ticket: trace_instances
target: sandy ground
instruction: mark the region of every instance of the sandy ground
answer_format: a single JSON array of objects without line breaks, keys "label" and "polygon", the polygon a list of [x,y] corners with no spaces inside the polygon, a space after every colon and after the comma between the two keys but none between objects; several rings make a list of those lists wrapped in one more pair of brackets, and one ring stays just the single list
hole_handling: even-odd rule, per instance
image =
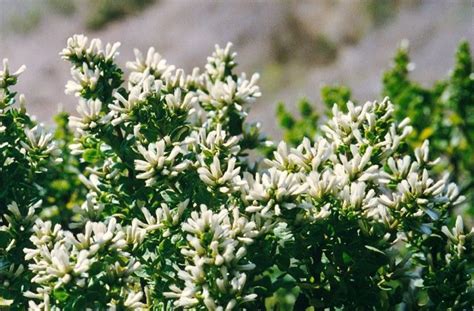
[{"label": "sandy ground", "polygon": [[[79,1],[79,12],[71,16],[62,16],[42,6],[42,21],[27,34],[20,34],[9,31],[5,26],[13,10],[19,10],[16,0],[0,0],[0,58],[8,57],[13,67],[26,63],[28,70],[22,77],[17,89],[26,95],[29,111],[40,120],[48,123],[60,104],[66,111],[75,112],[75,98],[63,94],[64,86],[69,76],[69,68],[58,56],[68,37],[75,33],[84,33],[91,37],[99,37],[106,41],[122,41],[122,47],[118,62],[122,65],[133,56],[133,47],[144,49],[152,45],[171,63],[189,70],[196,66],[203,66],[215,43],[223,44],[232,40],[238,53],[239,69],[247,72],[260,71],[262,75],[262,97],[251,112],[250,120],[262,122],[264,131],[278,136],[274,113],[277,101],[284,100],[292,110],[296,99],[304,95],[317,103],[321,85],[337,83],[346,84],[353,88],[353,94],[361,101],[379,98],[381,72],[387,68],[400,40],[406,39],[410,40],[412,60],[417,65],[412,77],[427,85],[446,75],[453,62],[453,54],[460,39],[467,38],[474,45],[473,8],[470,1],[449,1],[433,0],[402,6],[392,18],[381,26],[368,26],[355,1],[347,1],[342,7],[324,6],[317,2],[303,1],[296,3],[285,1],[230,1],[226,2],[181,0],[173,1],[159,1],[141,14],[116,22],[97,32],[84,31],[84,2]],[[289,16],[307,31],[318,31],[336,41],[343,35],[362,28],[363,34],[354,44],[338,44],[338,55],[331,63],[306,62],[307,54],[298,53],[302,49],[308,49],[305,40],[292,40],[294,24],[288,22]],[[290,61],[283,66],[275,61],[275,42],[287,35]]]}]

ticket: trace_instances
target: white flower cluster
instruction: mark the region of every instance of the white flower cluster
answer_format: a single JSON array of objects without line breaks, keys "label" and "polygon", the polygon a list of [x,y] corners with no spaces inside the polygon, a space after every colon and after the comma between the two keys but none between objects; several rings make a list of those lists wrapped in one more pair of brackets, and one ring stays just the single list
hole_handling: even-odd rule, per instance
[{"label": "white flower cluster", "polygon": [[93,91],[96,89],[98,81],[102,73],[98,68],[90,69],[87,63],[83,63],[83,66],[80,68],[71,68],[71,74],[74,80],[67,81],[65,93],[68,94],[73,94],[77,97],[81,96],[81,93],[85,90],[89,90]]},{"label": "white flower cluster", "polygon": [[59,54],[64,58],[68,59],[72,58],[77,61],[81,61],[94,62],[99,58],[103,58],[107,61],[113,60],[118,54],[117,50],[120,46],[119,41],[113,44],[107,43],[104,50],[102,43],[100,39],[92,39],[89,44],[88,38],[83,35],[75,35],[67,40],[67,47]]},{"label": "white flower cluster", "polygon": [[67,46],[60,54],[64,59],[69,60],[75,64],[71,69],[71,75],[74,79],[67,82],[65,90],[66,94],[73,94],[77,97],[86,96],[80,99],[77,109],[80,117],[71,117],[71,126],[77,127],[79,131],[92,130],[100,123],[104,124],[110,120],[110,116],[106,116],[101,112],[104,105],[100,99],[96,96],[92,96],[98,87],[103,87],[102,84],[107,83],[110,78],[104,70],[106,64],[110,65],[118,54],[119,42],[113,44],[107,43],[104,50],[101,40],[97,39],[93,39],[89,42],[88,38],[83,35],[76,35],[68,39]]},{"label": "white flower cluster", "polygon": [[[462,217],[458,215],[456,220],[455,227],[450,231],[447,226],[442,226],[442,232],[448,237],[451,246],[455,249],[455,253],[460,257],[464,253],[466,249],[466,244],[474,242],[474,228],[471,228],[471,232],[465,232]],[[452,258],[452,255],[448,253],[445,259],[449,262]]]},{"label": "white flower cluster", "polygon": [[[42,205],[42,201],[39,201],[34,204],[30,205],[25,208],[21,208],[22,210],[27,208],[27,212],[26,215],[22,214],[18,205],[17,202],[13,201],[7,207],[8,212],[3,215],[8,225],[2,225],[0,228],[1,231],[17,230],[18,227],[21,230],[20,234],[27,232],[31,227],[35,221],[37,217],[34,210]],[[9,245],[4,249],[7,251],[14,247],[17,241],[14,239],[12,239]]]},{"label": "white flower cluster", "polygon": [[207,58],[207,63],[205,67],[206,71],[208,72],[209,76],[213,81],[222,80],[226,77],[226,71],[230,70],[236,66],[235,58],[237,55],[237,53],[231,51],[232,43],[227,43],[226,47],[223,50],[219,45],[215,45],[215,50],[212,55]]},{"label": "white flower cluster", "polygon": [[223,193],[231,193],[239,189],[236,183],[241,168],[237,166],[237,158],[241,149],[239,143],[241,137],[229,135],[226,131],[222,130],[222,126],[218,124],[215,130],[207,130],[203,128],[193,131],[185,141],[188,152],[196,155],[196,160],[194,166],[199,174],[200,179],[208,186]]},{"label": "white flower cluster", "polygon": [[167,62],[159,53],[158,54],[152,46],[147,52],[146,57],[137,49],[134,50],[135,56],[135,61],[127,62],[126,67],[132,71],[129,77],[129,81],[132,85],[136,85],[143,81],[151,75],[156,79],[160,79],[165,78],[170,76],[173,71],[174,71],[175,67],[171,65],[167,65]]},{"label": "white flower cluster", "polygon": [[[3,64],[3,69],[0,70],[0,115],[3,115],[8,107],[13,103],[13,99],[9,95],[8,86],[16,83],[11,80],[16,80],[21,73],[25,71],[26,67],[23,65],[16,71],[12,73],[10,72],[8,59],[4,58],[2,62]],[[0,134],[2,134],[6,131],[6,127],[0,119]],[[0,144],[0,148],[5,146],[1,145]],[[23,95],[19,95],[23,98]]]},{"label": "white flower cluster", "polygon": [[93,130],[99,123],[109,121],[101,115],[102,106],[102,102],[98,99],[92,100],[94,99],[87,100],[81,99],[77,107],[77,111],[79,114],[79,116],[72,116],[69,118],[70,126],[75,127],[81,133],[88,130]]},{"label": "white flower cluster", "polygon": [[[395,223],[394,217],[420,217],[426,214],[433,218],[433,206],[427,206],[426,203],[443,205],[449,202],[457,204],[463,200],[454,184],[448,184],[445,178],[436,182],[428,176],[428,167],[436,162],[428,162],[428,142],[416,150],[414,160],[409,156],[400,158],[397,152],[397,148],[412,128],[405,121],[398,125],[390,122],[393,111],[392,104],[386,99],[382,103],[368,102],[364,106],[355,107],[349,102],[346,115],[334,105],[332,119],[323,127],[324,137],[319,137],[312,146],[307,138],[298,147],[289,149],[284,141],[280,143],[272,159],[264,160],[270,168],[266,173],[258,173],[254,176],[247,174],[242,185],[243,199],[250,205],[245,209],[249,212],[257,212],[264,216],[282,214],[282,207],[288,209],[299,207],[316,218],[327,217],[332,210],[341,213],[354,213],[381,220],[389,224]],[[378,134],[374,140],[370,135],[377,128],[386,128],[387,132]],[[340,203],[335,204],[333,199]]]},{"label": "white flower cluster", "polygon": [[167,151],[166,145],[171,143],[169,137],[165,137],[165,138],[155,143],[148,144],[148,149],[140,145],[138,146],[138,150],[145,160],[135,160],[135,169],[141,173],[137,175],[137,179],[146,179],[146,186],[152,186],[156,181],[158,172],[165,175],[175,176],[184,170],[189,166],[189,161],[184,160],[177,164],[176,157],[181,153],[181,148],[178,146],[174,146]]},{"label": "white flower cluster", "polygon": [[98,192],[91,191],[86,195],[86,199],[79,208],[77,205],[74,209],[76,216],[72,223],[68,226],[73,229],[76,228],[81,228],[90,220],[98,221],[101,220],[101,214],[105,207],[103,203],[97,201]]},{"label": "white flower cluster", "polygon": [[[33,228],[34,235],[30,238],[36,248],[25,249],[26,259],[32,261],[28,268],[35,274],[31,281],[39,285],[35,292],[28,292],[24,295],[32,300],[28,303],[32,309],[50,309],[49,304],[52,298],[53,291],[58,288],[85,289],[89,286],[91,278],[101,278],[95,273],[104,274],[104,285],[105,293],[112,290],[114,286],[120,286],[120,301],[115,297],[111,297],[108,306],[113,307],[122,302],[125,308],[132,310],[142,309],[147,306],[141,302],[144,293],[133,289],[140,288],[137,284],[138,280],[132,275],[141,266],[128,252],[142,243],[145,235],[145,230],[138,227],[137,220],[129,226],[123,227],[118,224],[115,218],[110,218],[107,223],[99,222],[87,222],[84,228],[84,233],[73,235],[70,231],[65,231],[57,224],[53,226],[51,222],[38,220]],[[102,269],[98,272],[90,272],[94,265],[100,265]]]},{"label": "white flower cluster", "polygon": [[[0,136],[0,155],[6,155],[10,148],[18,151],[23,154],[32,167],[40,171],[46,168],[39,164],[52,160],[56,162],[61,162],[56,142],[53,139],[53,134],[45,129],[43,124],[38,124],[33,126],[30,124],[23,124],[21,130],[25,135],[16,141],[3,140],[9,137],[6,135],[7,127],[3,124],[2,120],[15,102],[14,93],[10,92],[8,87],[15,84],[18,77],[26,68],[23,64],[17,71],[11,73],[9,69],[8,59],[3,59],[3,68],[0,72]],[[8,166],[14,164],[14,159],[7,156],[1,156],[4,160],[0,168],[1,171]],[[29,117],[25,112],[25,97],[22,93],[19,97],[20,108],[18,111],[25,114],[28,119]],[[16,130],[13,124],[10,129],[12,133]]]},{"label": "white flower cluster", "polygon": [[113,104],[109,104],[110,111],[108,118],[112,119],[112,124],[116,126],[124,122],[128,122],[132,119],[132,115],[135,109],[140,107],[141,104],[145,104],[146,99],[154,94],[159,94],[162,87],[162,80],[153,80],[153,76],[148,75],[145,79],[141,80],[137,85],[131,86],[129,84],[129,93],[128,98],[124,98],[120,93],[114,93],[115,100]]},{"label": "white flower cluster", "polygon": [[222,114],[221,118],[226,114],[230,106],[240,113],[244,113],[244,105],[254,103],[256,99],[261,96],[259,88],[256,84],[259,78],[259,74],[254,74],[249,81],[247,79],[245,73],[235,81],[230,76],[224,81],[219,80],[213,83],[208,80],[206,86],[207,90],[200,90],[200,100],[204,105],[212,107],[213,110],[218,111]]},{"label": "white flower cluster", "polygon": [[147,231],[154,231],[158,229],[163,229],[163,237],[170,237],[172,234],[172,229],[179,227],[181,224],[183,213],[188,206],[190,200],[188,199],[184,201],[179,203],[175,208],[171,209],[166,203],[162,203],[160,208],[156,208],[155,215],[154,217],[147,208],[143,207],[141,210],[145,218],[145,222],[138,221],[139,225]]},{"label": "white flower cluster", "polygon": [[225,193],[234,190],[225,185],[232,184],[232,181],[239,175],[240,169],[239,167],[235,167],[236,163],[236,158],[231,158],[228,162],[224,172],[222,169],[222,165],[220,160],[218,156],[214,156],[212,163],[208,167],[204,162],[198,170],[199,176],[202,181],[208,185],[213,187],[217,186],[221,192]]},{"label": "white flower cluster", "polygon": [[53,140],[53,133],[47,132],[42,124],[39,124],[30,129],[25,129],[25,133],[28,140],[27,142],[20,141],[20,143],[27,152],[38,152],[45,156],[52,154],[58,155],[56,143]]},{"label": "white flower cluster", "polygon": [[[240,216],[237,208],[222,209],[219,213],[215,213],[201,205],[200,211],[193,211],[189,219],[181,225],[186,234],[187,245],[180,250],[186,259],[186,267],[178,272],[178,276],[184,283],[184,289],[175,285],[171,286],[172,292],[165,293],[165,297],[176,298],[174,305],[178,307],[190,308],[202,303],[210,310],[232,310],[240,303],[256,299],[256,294],[245,294],[246,276],[245,271],[254,269],[255,265],[245,260],[247,252],[246,245],[251,244],[254,237],[258,235],[255,224]],[[233,298],[223,302],[221,298],[219,303],[226,303],[220,306],[216,296],[228,295]],[[218,275],[212,283],[206,282],[206,274]]]}]

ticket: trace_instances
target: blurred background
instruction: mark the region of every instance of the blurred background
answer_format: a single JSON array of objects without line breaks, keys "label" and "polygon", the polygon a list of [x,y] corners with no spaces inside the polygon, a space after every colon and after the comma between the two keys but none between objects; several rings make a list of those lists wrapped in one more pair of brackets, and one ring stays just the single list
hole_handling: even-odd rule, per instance
[{"label": "blurred background", "polygon": [[144,50],[153,45],[170,63],[189,71],[196,66],[203,67],[215,44],[225,45],[230,40],[238,54],[239,71],[260,72],[263,96],[254,106],[250,115],[251,121],[261,121],[263,130],[275,138],[280,136],[275,118],[276,102],[284,101],[291,112],[298,98],[306,97],[317,106],[321,85],[343,84],[353,88],[353,97],[361,101],[372,100],[380,98],[382,72],[388,68],[397,47],[402,39],[409,39],[412,60],[415,65],[412,77],[427,86],[437,80],[445,77],[453,64],[455,50],[460,39],[467,38],[473,47],[474,40],[473,5],[470,0],[427,0],[423,1],[403,0],[396,1],[374,0],[253,1],[247,0],[234,1],[182,0],[0,0],[0,58],[9,58],[14,69],[24,63],[28,66],[16,89],[27,96],[28,111],[44,123],[52,123],[52,116],[60,107],[69,112],[75,112],[75,98],[64,95],[64,86],[69,77],[69,67],[58,55],[68,37],[76,33],[83,33],[90,37],[98,37],[105,41],[122,41],[118,62],[123,66],[127,60],[133,59],[133,47]]}]

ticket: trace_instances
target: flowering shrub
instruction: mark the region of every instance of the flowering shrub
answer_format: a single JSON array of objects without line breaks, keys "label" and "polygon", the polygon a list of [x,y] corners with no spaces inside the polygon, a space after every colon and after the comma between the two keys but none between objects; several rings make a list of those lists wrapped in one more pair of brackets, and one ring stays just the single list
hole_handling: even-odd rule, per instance
[{"label": "flowering shrub", "polygon": [[[474,83],[473,64],[468,42],[461,41],[455,55],[455,64],[447,79],[437,81],[432,88],[425,88],[410,79],[409,74],[414,68],[414,64],[410,62],[408,51],[408,43],[404,40],[397,51],[391,68],[384,73],[382,95],[389,96],[394,105],[394,119],[400,122],[407,116],[411,119],[414,128],[407,141],[414,148],[421,145],[425,139],[430,139],[432,144],[430,149],[435,156],[441,158],[440,164],[435,170],[439,173],[449,172],[454,180],[460,185],[462,193],[467,196],[466,205],[468,214],[474,215],[474,155],[474,121],[473,117]],[[305,136],[312,138],[318,130],[318,126],[321,116],[315,112],[307,100],[301,100],[298,107],[303,118],[297,119],[285,110],[285,106],[281,103],[278,107],[277,115],[284,132],[285,139],[295,146]],[[322,101],[329,110],[335,102],[344,111],[346,102],[351,100],[351,90],[345,86],[324,86],[321,92]]]},{"label": "flowering shrub", "polygon": [[[331,116],[313,141],[305,138],[293,148],[280,141],[269,158],[248,157],[271,144],[259,131],[259,125],[246,123],[247,111],[260,95],[256,73],[250,77],[235,72],[236,62],[230,44],[223,48],[218,47],[208,59],[204,70],[194,69],[190,75],[170,65],[151,47],[145,55],[135,50],[136,59],[126,64],[130,72],[125,85],[122,70],[114,63],[119,43],[103,45],[100,40],[77,35],[69,39],[61,56],[72,64],[72,80],[67,83],[66,92],[78,97],[77,116],[69,117],[69,125],[74,128],[74,138],[61,121],[55,139],[25,113],[20,95],[20,108],[14,107],[15,95],[10,89],[20,72],[10,73],[6,63],[0,74],[1,100],[0,127],[1,199],[0,260],[0,303],[13,309],[169,309],[223,310],[248,309],[364,308],[385,309],[398,305],[410,308],[467,308],[472,300],[473,232],[465,228],[460,216],[453,227],[448,215],[464,198],[446,176],[434,178],[430,170],[438,161],[430,157],[428,140],[414,150],[406,143],[412,129],[409,118],[397,123],[394,118],[394,108],[389,99],[357,105],[347,102],[347,112],[334,105]],[[56,196],[48,195],[57,183],[67,184]]]}]

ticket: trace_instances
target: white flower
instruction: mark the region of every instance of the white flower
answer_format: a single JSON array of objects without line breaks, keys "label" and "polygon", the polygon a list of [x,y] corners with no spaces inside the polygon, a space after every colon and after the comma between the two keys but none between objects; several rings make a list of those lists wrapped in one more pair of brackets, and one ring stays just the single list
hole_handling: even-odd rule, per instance
[{"label": "white flower", "polygon": [[131,225],[125,227],[124,231],[125,233],[125,238],[124,238],[127,243],[127,244],[131,246],[131,249],[135,249],[140,246],[144,239],[146,234],[146,230],[139,227],[139,220],[137,219],[133,219]]},{"label": "white flower", "polygon": [[467,240],[471,239],[474,235],[474,228],[472,228],[470,232],[466,233],[464,231],[464,227],[462,217],[458,214],[454,228],[450,231],[447,226],[442,226],[442,231],[455,246],[458,256],[461,256],[466,249],[465,245]]},{"label": "white flower", "polygon": [[135,170],[143,172],[135,176],[139,179],[146,179],[146,186],[152,186],[156,181],[158,177],[158,174],[174,176],[186,169],[189,165],[189,162],[185,160],[175,166],[175,159],[181,152],[181,148],[175,146],[168,151],[166,149],[166,141],[169,141],[169,137],[165,137],[165,138],[155,143],[150,143],[147,149],[141,145],[136,146],[139,152],[146,160],[135,160]]},{"label": "white flower", "polygon": [[185,79],[184,84],[184,88],[189,90],[192,89],[199,89],[204,87],[204,79],[203,75],[200,74],[200,69],[197,67],[193,68],[193,69],[191,74],[186,76]]},{"label": "white flower", "polygon": [[274,167],[279,170],[287,170],[292,171],[290,170],[294,169],[293,163],[289,161],[289,153],[287,144],[283,141],[281,141],[278,145],[277,150],[273,152],[274,160],[265,159],[264,161],[268,166],[273,167]]},{"label": "white flower", "polygon": [[384,139],[376,144],[375,147],[379,147],[383,148],[383,155],[386,156],[392,154],[396,151],[400,144],[412,131],[412,126],[406,126],[402,129],[402,133],[397,132],[400,130],[395,124],[391,124],[387,133],[384,137]]},{"label": "white flower", "polygon": [[87,100],[81,99],[77,107],[77,111],[81,117],[71,116],[69,118],[70,126],[78,128],[79,131],[82,132],[85,130],[94,129],[101,121],[101,117],[100,115],[102,106],[102,102],[98,99],[93,100],[91,99]]},{"label": "white flower", "polygon": [[339,161],[335,163],[334,171],[343,184],[346,184],[350,181],[356,180],[361,181],[366,181],[376,179],[379,175],[379,170],[377,165],[372,165],[368,167],[367,166],[369,163],[372,152],[372,147],[368,147],[362,157],[359,152],[359,146],[355,145],[350,145],[352,159],[348,159],[345,154],[340,154],[338,158]]},{"label": "white flower", "polygon": [[235,136],[230,136],[226,131],[222,130],[222,125],[217,123],[216,129],[209,131],[202,127],[199,131],[193,131],[187,139],[194,152],[199,153],[204,157],[209,156],[221,155],[221,153],[227,153],[231,155],[237,155],[240,150],[239,141],[239,137]]},{"label": "white flower", "polygon": [[59,288],[63,284],[70,282],[74,274],[75,275],[79,275],[89,270],[90,264],[90,260],[86,257],[90,254],[85,250],[80,251],[77,257],[75,264],[70,262],[70,256],[71,256],[64,245],[62,245],[51,250],[51,265],[45,270],[50,276],[54,276],[58,278],[58,282],[56,283],[55,288]]},{"label": "white flower", "polygon": [[[10,203],[7,207],[7,208],[12,214],[12,216],[18,220],[22,220],[22,221],[34,218],[35,214],[35,209],[39,208],[42,204],[42,200],[39,200],[39,201],[34,204],[33,204],[28,207],[28,211],[26,215],[22,215],[19,209],[18,204],[14,201]],[[11,219],[9,215],[5,214],[4,216],[10,221]]]},{"label": "white flower", "polygon": [[[253,243],[253,238],[259,233],[255,230],[256,224],[239,215],[238,208],[230,208],[232,215],[228,214],[228,209],[222,208],[219,213],[215,213],[202,205],[200,211],[193,211],[189,219],[182,226],[183,231],[188,233],[186,237],[187,245],[180,250],[187,260],[187,265],[178,271],[178,277],[184,281],[184,290],[173,284],[170,288],[171,292],[164,293],[165,296],[177,300],[173,303],[177,307],[191,307],[199,303],[202,298],[207,307],[219,309],[221,305],[226,305],[230,310],[237,306],[237,299],[244,293],[247,276],[243,271],[253,269],[255,265],[246,261],[242,262],[247,253],[245,245]],[[217,278],[208,277],[205,272],[208,265],[220,267]],[[244,301],[255,299],[254,293],[242,297]],[[231,298],[218,299],[218,293],[229,294]]]},{"label": "white flower", "polygon": [[422,175],[414,172],[409,174],[406,179],[403,180],[399,183],[397,188],[401,195],[402,202],[408,202],[414,199],[422,199],[423,201],[418,200],[417,203],[425,203],[423,197],[428,196],[436,196],[442,193],[445,188],[446,180],[442,179],[436,182],[430,178],[427,170],[423,168]]},{"label": "white flower", "polygon": [[291,153],[289,157],[294,164],[295,165],[301,167],[301,170],[307,171],[314,171],[319,170],[322,164],[324,164],[329,157],[333,152],[333,147],[326,139],[322,138],[318,138],[312,147],[309,139],[305,137],[300,145],[296,148],[291,149]]},{"label": "white flower", "polygon": [[308,216],[309,215],[311,219],[316,220],[321,220],[326,218],[331,215],[330,204],[331,203],[328,203],[318,208],[314,207],[311,207],[308,212]]},{"label": "white flower", "polygon": [[98,194],[95,192],[90,192],[86,195],[86,199],[81,206],[73,209],[79,217],[79,221],[73,222],[68,226],[72,229],[82,227],[87,221],[91,220],[95,220],[100,217],[101,212],[103,211],[105,207],[104,203],[98,202],[97,198]]},{"label": "white flower", "polygon": [[334,142],[337,146],[350,144],[354,139],[363,144],[363,139],[361,135],[362,125],[368,116],[367,112],[373,109],[374,103],[368,102],[361,106],[354,106],[353,102],[348,101],[347,106],[349,113],[345,114],[339,110],[338,106],[334,105],[332,110],[333,118],[328,121],[327,124],[322,126],[322,129],[329,141]]},{"label": "white flower", "polygon": [[[16,78],[22,73],[25,71],[26,67],[27,66],[23,65],[16,71],[12,73],[9,70],[9,64],[8,59],[4,58],[3,61],[3,70],[0,70],[0,89],[6,87],[7,85],[7,79],[11,77],[12,78]],[[2,101],[4,100],[0,100],[0,102]]]},{"label": "white flower", "polygon": [[28,301],[28,310],[32,310],[36,311],[43,310],[50,310],[51,308],[49,295],[52,290],[49,288],[38,288],[36,293],[29,291],[25,292],[25,297],[30,298],[41,300],[41,302],[37,303],[31,300]]},{"label": "white flower", "polygon": [[253,74],[249,81],[245,74],[245,73],[238,78],[237,83],[237,91],[235,95],[236,101],[242,104],[246,103],[254,103],[259,96],[260,98],[261,94],[260,89],[257,83],[260,77],[259,74]]},{"label": "white flower", "polygon": [[79,57],[83,56],[84,51],[85,53],[87,42],[88,44],[88,38],[85,36],[81,34],[77,34],[72,37],[68,38],[67,43],[67,47],[60,53],[64,58],[69,57],[74,55]]},{"label": "white flower", "polygon": [[[339,109],[337,105],[334,105],[332,110],[333,116],[327,123],[321,127],[328,141],[334,143],[336,147],[345,146],[355,144],[361,146],[371,146],[381,148],[380,158],[382,158],[394,153],[397,149],[400,143],[411,132],[412,127],[407,125],[407,120],[402,121],[398,126],[391,121],[394,109],[387,97],[381,103],[375,102],[367,102],[361,106],[356,106],[351,102],[347,102],[348,113],[344,113]],[[375,137],[369,138],[376,128],[387,129],[386,134]]]},{"label": "white flower", "polygon": [[146,304],[145,304],[142,302],[141,301],[143,297],[143,293],[141,292],[130,292],[127,296],[127,297],[124,303],[124,306],[133,310],[140,310],[146,308]]},{"label": "white flower", "polygon": [[25,133],[28,140],[27,143],[20,140],[20,144],[28,151],[38,151],[44,154],[51,154],[56,155],[58,150],[56,145],[53,139],[53,134],[50,132],[46,132],[42,124],[39,124],[30,129],[29,128],[25,129]]},{"label": "white flower", "polygon": [[464,227],[462,218],[459,214],[456,219],[455,227],[450,231],[447,226],[443,226],[442,229],[443,233],[450,239],[454,241],[455,241],[459,240],[459,236],[463,234],[464,232]]},{"label": "white flower", "polygon": [[102,47],[102,43],[100,39],[92,39],[90,43],[89,47],[87,47],[88,42],[88,38],[81,34],[77,35],[77,34],[67,40],[67,47],[63,49],[60,55],[65,59],[69,59],[75,57],[79,59],[84,58],[89,61],[95,61],[97,57],[103,57],[105,61],[113,60],[118,54],[117,50],[120,46],[120,41],[113,44],[107,43],[105,50]]},{"label": "white flower", "polygon": [[182,97],[181,90],[180,88],[176,88],[173,94],[169,94],[165,96],[166,103],[168,108],[172,111],[178,111],[176,112],[184,111],[188,111],[197,103],[198,99],[193,92],[190,92],[185,95],[184,100]]},{"label": "white flower", "polygon": [[113,96],[115,99],[113,103],[108,105],[109,109],[111,110],[109,116],[112,120],[112,125],[116,126],[122,122],[130,120],[131,114],[135,108],[144,103],[151,94],[159,94],[161,90],[162,86],[162,82],[158,80],[155,81],[152,76],[148,76],[138,84],[130,88],[130,91],[127,98],[123,97],[119,92],[115,92]]},{"label": "white flower", "polygon": [[135,56],[136,58],[134,62],[127,62],[126,67],[133,71],[130,76],[130,80],[135,81],[140,80],[143,76],[148,74],[152,75],[156,79],[160,79],[169,75],[174,70],[174,66],[167,65],[166,59],[163,59],[159,53],[155,52],[155,50],[152,46],[148,51],[146,57],[137,49],[134,49]]},{"label": "white flower", "polygon": [[445,194],[447,198],[451,201],[454,206],[458,205],[464,202],[466,198],[465,196],[461,195],[459,195],[460,193],[458,186],[454,183],[450,183],[446,188],[446,192]]},{"label": "white flower", "polygon": [[[74,235],[69,231],[64,231],[56,224],[53,231],[51,222],[44,222],[38,219],[33,229],[34,234],[30,239],[37,248],[25,250],[25,258],[30,261],[29,268],[33,275],[32,282],[39,284],[35,292],[27,292],[24,296],[37,300],[48,299],[50,293],[56,289],[63,288],[66,283],[69,289],[87,290],[97,273],[106,273],[108,278],[112,280],[116,278],[120,282],[115,282],[123,297],[122,303],[132,309],[146,308],[146,304],[141,302],[143,295],[133,290],[138,287],[134,274],[141,264],[127,252],[122,250],[128,247],[127,243],[131,243],[131,248],[140,243],[143,236],[144,229],[138,228],[138,220],[132,220],[132,225],[123,228],[117,223],[115,218],[111,218],[104,222],[87,222],[84,228],[84,232]],[[100,265],[102,260],[113,260],[116,255],[115,261],[112,265],[108,264],[99,271],[91,270],[92,264]],[[110,306],[117,306],[117,301],[111,300]]]},{"label": "white flower", "polygon": [[326,162],[332,153],[332,146],[324,139],[317,139],[313,147],[309,139],[305,137],[300,145],[295,148],[291,148],[289,151],[287,144],[283,141],[278,144],[277,151],[273,152],[274,160],[264,159],[265,163],[271,167],[275,167],[279,170],[286,170],[290,172],[303,172],[307,173],[318,170],[322,164]]},{"label": "white flower", "polygon": [[174,148],[171,157],[167,157],[165,152],[166,144],[165,140],[161,140],[155,143],[149,144],[147,149],[140,145],[137,147],[139,152],[146,160],[135,160],[135,168],[139,171],[144,171],[145,173],[138,174],[136,178],[143,179],[149,179],[155,175],[155,170],[161,170],[165,166],[165,162],[167,159],[172,161],[177,155],[180,151],[179,148]]},{"label": "white flower", "polygon": [[238,175],[240,171],[240,167],[235,168],[236,158],[230,158],[227,163],[227,167],[223,173],[220,160],[218,156],[214,156],[212,163],[208,167],[205,163],[201,163],[202,166],[198,168],[199,178],[205,183],[210,186],[217,186],[221,192],[225,193],[232,190],[229,186],[230,182]]},{"label": "white flower", "polygon": [[[51,243],[57,240],[62,238],[64,233],[61,227],[58,223],[53,228],[51,221],[45,221],[45,222],[38,218],[35,222],[33,229],[34,235],[31,236],[30,239],[37,248],[40,249],[44,246],[51,246]],[[26,259],[34,257],[38,252],[38,250],[25,249],[25,253],[27,253]]]},{"label": "white flower", "polygon": [[425,140],[422,145],[421,147],[415,149],[415,154],[417,161],[420,165],[420,166],[425,164],[431,166],[435,165],[436,164],[441,160],[438,158],[433,161],[429,161],[429,141]]},{"label": "white flower", "polygon": [[102,191],[98,188],[101,184],[101,183],[98,176],[96,174],[92,173],[88,178],[85,176],[81,174],[78,177],[81,182],[90,190],[92,191],[100,194],[101,192]]},{"label": "white flower", "polygon": [[[187,208],[189,203],[189,198],[184,201],[179,203],[174,209],[170,209],[167,204],[163,203],[161,204],[161,208],[156,209],[155,216],[152,216],[149,210],[145,208],[142,208],[142,212],[144,215],[146,222],[139,222],[140,226],[141,226],[147,231],[152,231],[158,229],[164,228],[166,226],[165,222],[173,226],[180,224],[181,218],[185,209]],[[167,236],[169,235],[169,231],[165,231],[164,235]]]},{"label": "white flower", "polygon": [[333,172],[329,171],[325,171],[321,174],[316,172],[311,172],[305,180],[308,186],[307,190],[307,194],[312,198],[317,200],[321,200],[325,195],[330,194],[335,194],[337,187],[337,179]]},{"label": "white flower", "polygon": [[366,192],[367,185],[363,182],[354,182],[349,185],[344,186],[340,195],[342,200],[343,208],[347,209],[349,208],[355,210],[362,210],[364,211],[370,209],[375,208],[378,202],[377,198],[375,198],[375,191],[372,189]]},{"label": "white flower", "polygon": [[199,90],[200,96],[200,100],[212,106],[216,109],[222,109],[232,105],[235,106],[236,110],[244,113],[243,108],[244,105],[252,103],[261,95],[259,88],[256,84],[259,78],[258,74],[254,74],[249,82],[244,74],[235,81],[229,76],[225,81],[218,81],[213,84],[208,83],[207,87],[209,94]]},{"label": "white flower", "polygon": [[82,67],[76,68],[71,68],[71,73],[73,80],[69,80],[66,85],[65,92],[67,94],[73,94],[77,97],[80,97],[82,92],[84,89],[95,90],[98,81],[102,73],[97,67],[93,68],[94,69],[88,67],[87,63],[83,63]]},{"label": "white flower", "polygon": [[175,72],[164,77],[163,76],[164,84],[164,88],[169,92],[173,92],[171,91],[178,88],[183,89],[185,88],[186,79],[186,76],[183,69],[177,69]]},{"label": "white flower", "polygon": [[205,67],[207,74],[211,77],[213,81],[220,80],[224,78],[226,69],[232,69],[236,64],[234,59],[237,55],[236,51],[231,53],[232,43],[229,42],[223,50],[219,45],[215,45],[215,50],[211,56],[207,58],[207,63]]},{"label": "white flower", "polygon": [[264,215],[273,208],[275,209],[275,214],[280,215],[280,203],[287,208],[292,208],[296,206],[296,204],[285,201],[291,201],[290,199],[304,193],[307,189],[307,185],[303,183],[302,176],[298,174],[293,174],[286,171],[280,171],[275,168],[270,168],[268,172],[263,174],[257,173],[255,177],[249,174],[244,174],[245,179],[240,187],[244,193],[244,200],[253,204],[253,205],[246,208],[246,212],[258,212]]},{"label": "white flower", "polygon": [[419,165],[414,165],[411,160],[411,157],[407,155],[408,156],[405,156],[401,159],[396,159],[392,158],[392,157],[387,160],[387,164],[391,171],[392,175],[395,180],[400,180],[406,178],[409,173],[409,172],[413,172],[417,170],[418,166]]}]

